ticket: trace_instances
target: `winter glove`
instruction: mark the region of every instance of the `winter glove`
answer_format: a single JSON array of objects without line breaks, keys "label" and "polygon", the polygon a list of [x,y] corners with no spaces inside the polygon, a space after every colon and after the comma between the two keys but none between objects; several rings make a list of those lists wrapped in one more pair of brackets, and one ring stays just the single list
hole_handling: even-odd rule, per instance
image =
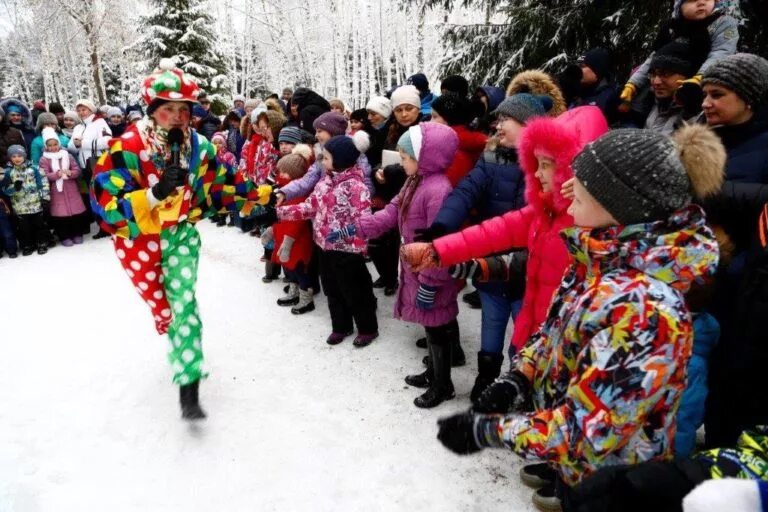
[{"label": "winter glove", "polygon": [[262,234],[260,238],[261,242],[264,247],[267,247],[270,243],[274,241],[274,237],[273,230],[270,226],[269,228],[265,229]]},{"label": "winter glove", "polygon": [[683,113],[684,117],[689,118],[694,116],[702,110],[702,105],[704,97],[703,91],[700,85],[701,76],[697,75],[689,79],[677,82],[679,86],[675,93],[674,99],[677,104],[683,107]]},{"label": "winter glove", "polygon": [[424,311],[428,311],[432,309],[434,305],[435,299],[437,292],[437,287],[421,284],[418,289],[416,297],[416,304],[418,308]]},{"label": "winter glove", "polygon": [[278,258],[281,263],[287,263],[290,259],[291,251],[295,241],[294,237],[285,236],[278,252]]},{"label": "winter glove", "polygon": [[477,260],[470,260],[470,261],[457,264],[449,267],[449,271],[451,276],[456,279],[465,279],[478,277],[480,273],[480,268]]},{"label": "winter glove", "polygon": [[637,91],[637,87],[631,83],[627,83],[623,88],[619,98],[625,103],[631,103]]},{"label": "winter glove", "polygon": [[168,166],[165,169],[158,183],[152,187],[152,194],[159,202],[165,199],[178,187],[184,186],[187,176],[188,171],[178,166]]},{"label": "winter glove", "polygon": [[400,250],[400,254],[405,263],[411,266],[412,271],[416,272],[439,267],[438,255],[435,251],[433,244],[417,242],[402,246]]},{"label": "winter glove", "polygon": [[414,239],[415,242],[432,242],[436,239],[441,237],[446,234],[447,230],[442,224],[433,223],[429,228],[420,229],[416,229]]},{"label": "winter glove", "polygon": [[257,204],[264,206],[269,204],[272,199],[273,186],[269,185],[261,185],[257,187],[257,191],[258,199],[256,200]]},{"label": "winter glove", "polygon": [[513,370],[498,379],[486,389],[482,393],[473,407],[473,412],[486,413],[505,414],[510,411],[518,400],[523,398],[527,395],[530,385],[524,375],[517,371]]},{"label": "winter glove", "polygon": [[19,191],[21,191],[23,187],[23,182],[20,180],[18,180],[14,182],[14,190],[18,192]]},{"label": "winter glove", "polygon": [[331,231],[326,237],[326,241],[333,243],[340,241],[340,240],[349,238],[353,236],[357,233],[357,228],[353,225],[348,225],[336,230]]},{"label": "winter glove", "polygon": [[476,416],[470,412],[458,414],[438,420],[438,431],[437,438],[448,449],[457,454],[463,455],[475,453],[482,449],[476,437]]}]

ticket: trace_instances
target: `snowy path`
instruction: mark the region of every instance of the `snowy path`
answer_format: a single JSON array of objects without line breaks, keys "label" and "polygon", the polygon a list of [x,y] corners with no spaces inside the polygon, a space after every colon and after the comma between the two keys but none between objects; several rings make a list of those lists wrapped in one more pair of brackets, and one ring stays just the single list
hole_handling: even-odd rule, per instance
[{"label": "snowy path", "polygon": [[460,322],[470,364],[453,372],[459,397],[431,411],[418,410],[411,402],[418,392],[403,384],[403,376],[420,368],[424,352],[413,344],[422,329],[391,320],[391,300],[378,293],[382,337],[366,349],[354,350],[350,340],[334,348],[323,343],[329,327],[324,299],[317,300],[318,311],[298,318],[274,304],[283,284],[262,284],[263,264],[257,263],[256,240],[231,228],[217,228],[207,221],[201,223],[203,248],[198,295],[205,328],[204,345],[211,377],[201,385],[201,401],[210,418],[194,428],[179,420],[178,396],[165,359],[165,340],[154,333],[151,317],[119,266],[106,239],[68,249],[57,247],[44,256],[0,260],[0,362],[0,512],[202,511],[341,510],[530,511],[530,493],[516,478],[520,460],[510,454],[493,450],[468,458],[450,454],[435,440],[437,417],[466,408],[474,375],[480,312],[463,309]]}]

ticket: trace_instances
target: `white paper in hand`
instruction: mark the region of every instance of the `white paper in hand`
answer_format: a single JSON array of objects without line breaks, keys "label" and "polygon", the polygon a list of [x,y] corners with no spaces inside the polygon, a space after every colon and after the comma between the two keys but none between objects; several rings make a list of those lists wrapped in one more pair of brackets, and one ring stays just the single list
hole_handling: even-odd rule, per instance
[{"label": "white paper in hand", "polygon": [[386,150],[382,150],[382,168],[388,166],[388,165],[401,164],[402,162],[400,154],[398,151]]}]

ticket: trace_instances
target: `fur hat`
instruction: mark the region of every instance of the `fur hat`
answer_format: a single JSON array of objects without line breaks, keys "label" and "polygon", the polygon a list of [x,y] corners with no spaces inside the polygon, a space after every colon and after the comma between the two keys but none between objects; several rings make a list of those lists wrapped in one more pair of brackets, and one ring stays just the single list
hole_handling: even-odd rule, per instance
[{"label": "fur hat", "polygon": [[284,111],[282,105],[278,99],[273,98],[269,98],[264,102],[264,106],[269,110],[273,110],[278,112],[284,115]]},{"label": "fur hat", "polygon": [[385,118],[389,118],[392,113],[393,108],[390,99],[384,96],[373,96],[368,102],[365,107],[367,111],[370,111],[378,114]]},{"label": "fur hat", "polygon": [[269,126],[272,132],[274,140],[278,141],[280,132],[284,125],[286,121],[285,116],[272,110],[267,110],[265,114],[268,120]]},{"label": "fur hat", "polygon": [[517,74],[512,80],[508,87],[506,92],[508,97],[520,93],[527,93],[535,95],[545,95],[550,97],[553,102],[553,106],[548,113],[550,117],[557,117],[568,109],[561,90],[556,84],[555,80],[548,74],[539,70],[528,70]]},{"label": "fur hat", "polygon": [[313,124],[313,128],[316,130],[321,129],[326,131],[333,136],[345,134],[348,126],[348,122],[344,116],[336,112],[325,112],[316,119]]},{"label": "fur hat", "polygon": [[723,57],[707,68],[703,75],[702,86],[708,84],[718,84],[733,91],[749,105],[756,109],[768,103],[768,60],[758,55],[738,53],[730,56]]},{"label": "fur hat", "polygon": [[575,176],[597,201],[621,224],[625,225],[650,222],[665,219],[675,211],[688,205],[694,198],[703,199],[718,192],[723,182],[726,157],[726,152],[717,135],[703,125],[691,125],[679,129],[671,138],[651,130],[629,129],[620,129],[612,131],[587,146],[574,160],[573,165]]},{"label": "fur hat", "polygon": [[43,129],[44,125],[49,124],[58,125],[58,120],[54,114],[47,112],[42,112],[38,117],[36,125],[36,131],[40,133]]},{"label": "fur hat", "polygon": [[44,146],[45,146],[48,140],[56,140],[58,143],[59,139],[56,130],[47,126],[46,128],[43,128],[41,134]]},{"label": "fur hat", "polygon": [[98,109],[95,104],[91,101],[87,99],[78,99],[75,105],[75,108],[82,106],[86,107],[87,108],[94,114],[98,112]]},{"label": "fur hat", "polygon": [[399,106],[405,104],[413,105],[418,108],[421,108],[421,100],[419,91],[414,85],[405,85],[398,88],[392,93],[391,100],[391,105],[393,110]]}]

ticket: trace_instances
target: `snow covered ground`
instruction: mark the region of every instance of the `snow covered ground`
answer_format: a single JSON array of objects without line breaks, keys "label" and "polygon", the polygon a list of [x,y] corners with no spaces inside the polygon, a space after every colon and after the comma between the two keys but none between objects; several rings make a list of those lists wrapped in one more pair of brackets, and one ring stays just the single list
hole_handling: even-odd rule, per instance
[{"label": "snow covered ground", "polygon": [[177,389],[170,384],[170,369],[165,361],[166,339],[155,335],[150,315],[119,266],[107,239],[70,248],[56,247],[46,255],[0,260],[0,398],[0,512],[181,511],[337,511],[342,510],[531,511],[530,493],[516,477],[521,461],[507,452],[489,451],[470,457],[453,456],[436,441],[436,418],[467,408],[474,376],[480,312],[463,308],[459,322],[469,365],[453,371],[458,397],[434,410],[418,410],[411,401],[420,392],[403,384],[404,375],[421,370],[424,352],[413,344],[423,330],[391,319],[391,299],[379,294],[380,339],[366,349],[354,349],[350,340],[334,348],[324,343],[330,325],[324,298],[316,298],[317,312],[299,317],[274,304],[283,288],[282,283],[262,284],[263,266],[257,259],[257,240],[231,228],[217,228],[207,221],[199,224],[204,239],[198,293],[205,328],[204,343],[210,377],[201,387],[201,401],[210,418],[195,426],[180,420]]}]

